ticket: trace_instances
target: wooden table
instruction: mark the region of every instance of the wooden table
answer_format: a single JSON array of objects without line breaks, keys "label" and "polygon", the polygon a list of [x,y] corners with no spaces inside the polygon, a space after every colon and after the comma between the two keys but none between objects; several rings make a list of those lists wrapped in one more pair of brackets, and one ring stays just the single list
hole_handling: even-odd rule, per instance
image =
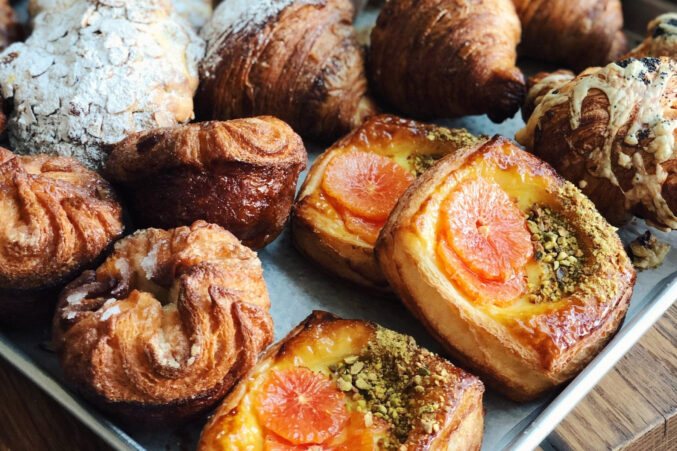
[{"label": "wooden table", "polygon": [[[542,451],[563,450],[598,450],[617,449],[663,451],[677,450],[677,305],[673,305],[667,313],[568,416],[540,447]],[[0,360],[0,451],[7,449],[18,450],[88,449],[104,450],[108,448],[102,441],[7,363]]]}]

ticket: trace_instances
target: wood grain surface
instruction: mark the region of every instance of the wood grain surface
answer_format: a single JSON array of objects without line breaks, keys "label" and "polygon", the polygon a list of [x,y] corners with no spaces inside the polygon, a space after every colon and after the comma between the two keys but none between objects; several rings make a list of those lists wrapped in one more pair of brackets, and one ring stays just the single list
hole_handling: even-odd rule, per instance
[{"label": "wood grain surface", "polygon": [[[625,449],[630,450],[671,451],[677,449],[677,305],[673,305],[667,313],[568,416],[541,446],[544,451]],[[110,449],[101,440],[6,362],[0,359],[0,450],[105,450]]]}]

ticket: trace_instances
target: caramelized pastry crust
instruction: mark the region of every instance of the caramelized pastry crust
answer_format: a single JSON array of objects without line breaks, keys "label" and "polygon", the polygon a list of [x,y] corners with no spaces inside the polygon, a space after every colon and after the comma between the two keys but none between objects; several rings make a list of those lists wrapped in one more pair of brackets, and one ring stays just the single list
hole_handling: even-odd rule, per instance
[{"label": "caramelized pastry crust", "polygon": [[677,228],[677,157],[676,149],[677,131],[677,63],[669,58],[645,58],[638,60],[630,59],[601,68],[584,71],[575,79],[543,97],[525,127],[517,133],[516,139],[529,150],[552,164],[561,175],[579,186],[611,222],[618,224],[625,222],[629,213],[642,217],[659,227],[672,229]]},{"label": "caramelized pastry crust", "polygon": [[132,205],[136,218],[144,225],[166,228],[190,224],[199,218],[223,226],[250,247],[260,248],[276,238],[281,231],[289,214],[299,173],[306,167],[307,157],[302,140],[287,124],[273,117],[259,117],[221,122],[205,122],[143,132],[131,136],[117,144],[107,161],[105,171],[112,181],[121,184]]},{"label": "caramelized pastry crust", "polygon": [[0,245],[0,321],[9,324],[30,322],[47,317],[53,308],[53,298],[61,287],[85,267],[92,264],[99,256],[122,232],[121,208],[109,183],[70,157],[18,156],[6,149],[0,147]]},{"label": "caramelized pastry crust", "polygon": [[677,12],[663,14],[657,17],[648,24],[646,37],[640,44],[624,56],[623,59],[632,58],[657,57],[665,56],[677,59]]},{"label": "caramelized pastry crust", "polygon": [[375,92],[404,113],[416,117],[451,117],[487,113],[493,121],[498,122],[514,115],[520,107],[525,91],[524,77],[515,65],[517,45],[520,39],[520,23],[510,0],[481,0],[477,1],[457,0],[390,0],[383,7],[371,35],[369,74]]},{"label": "caramelized pastry crust", "polygon": [[201,82],[196,98],[196,110],[199,118],[220,120],[264,114],[274,115],[287,122],[301,135],[326,140],[345,134],[375,112],[373,104],[365,95],[367,86],[362,51],[356,41],[352,20],[353,9],[349,0],[279,0],[271,2],[264,0],[226,0],[216,8],[213,18],[202,30],[202,35],[207,42],[207,54],[200,67]]},{"label": "caramelized pastry crust", "polygon": [[522,39],[519,49],[525,55],[556,63],[564,64],[578,71],[591,66],[598,66],[616,60],[627,50],[627,40],[623,32],[623,18],[620,0],[513,0],[522,25]]},{"label": "caramelized pastry crust", "polygon": [[[403,189],[438,159],[463,147],[477,143],[478,139],[464,130],[453,130],[387,115],[379,115],[369,119],[360,127],[333,145],[315,160],[298,195],[292,214],[292,230],[294,243],[301,252],[328,271],[353,282],[378,291],[390,291],[373,255],[373,245],[387,215],[387,211],[382,219],[368,219],[352,211],[350,201],[357,194],[348,192],[345,196],[334,196],[327,190],[333,187],[326,184],[328,167],[336,159],[357,153],[369,153],[386,164],[381,167],[381,171],[391,174],[397,170],[404,173]],[[382,191],[387,191],[393,206],[400,192],[388,192],[389,186],[378,186],[380,192],[372,192],[376,202],[384,202]],[[364,176],[351,169],[350,173],[344,174],[344,184],[353,184],[360,181],[353,178]],[[397,179],[390,175],[389,184],[398,183]],[[378,174],[366,174],[374,178],[385,179]],[[357,190],[371,189],[366,186],[356,186]]]},{"label": "caramelized pastry crust", "polygon": [[176,422],[208,409],[221,399],[239,378],[253,366],[259,353],[272,341],[273,324],[268,312],[270,304],[260,262],[253,251],[241,245],[234,236],[219,226],[199,221],[190,226],[171,230],[149,229],[141,230],[117,243],[113,254],[95,271],[86,271],[62,291],[54,320],[53,339],[66,379],[98,406],[123,419],[140,423]]},{"label": "caramelized pastry crust", "polygon": [[[483,432],[482,384],[479,379],[461,370],[442,358],[417,346],[413,339],[366,321],[341,319],[329,313],[315,311],[281,341],[268,350],[260,362],[236,387],[217,410],[203,430],[198,447],[199,451],[241,449],[295,449],[282,435],[292,438],[300,450],[302,446],[351,451],[373,449],[393,450],[406,449],[411,451],[437,449],[480,450]],[[308,419],[285,409],[284,397],[272,408],[267,404],[271,394],[279,396],[299,377],[314,382],[300,389],[295,395],[305,397],[314,409],[315,424],[307,424]],[[323,434],[328,429],[313,427],[318,424],[333,426],[331,433]],[[315,432],[312,444],[301,435]],[[321,414],[330,407],[332,415],[327,419]],[[276,392],[269,389],[271,385],[284,390]],[[322,396],[317,396],[317,386],[322,386]]]},{"label": "caramelized pastry crust", "polygon": [[514,400],[531,399],[571,378],[592,359],[613,335],[625,315],[635,280],[635,273],[614,228],[601,217],[592,204],[578,189],[558,176],[550,166],[500,136],[488,142],[448,156],[417,180],[400,199],[390,216],[376,244],[376,256],[390,284],[411,311],[459,361],[483,375],[483,380]]}]

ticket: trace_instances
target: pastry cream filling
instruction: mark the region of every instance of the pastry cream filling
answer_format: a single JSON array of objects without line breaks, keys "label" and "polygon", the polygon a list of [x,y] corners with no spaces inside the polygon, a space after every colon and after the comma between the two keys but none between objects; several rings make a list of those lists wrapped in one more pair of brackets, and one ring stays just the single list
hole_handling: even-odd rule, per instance
[{"label": "pastry cream filling", "polygon": [[[609,116],[608,129],[602,146],[591,151],[588,157],[592,164],[589,170],[595,176],[605,178],[623,190],[627,208],[640,203],[654,213],[660,221],[672,228],[677,228],[677,217],[670,209],[662,194],[662,185],[668,176],[661,164],[673,158],[675,145],[675,132],[677,128],[677,118],[666,116],[666,110],[670,111],[671,105],[664,105],[667,96],[666,90],[675,70],[673,62],[652,58],[647,58],[640,60],[632,59],[613,64],[579,77],[559,90],[550,91],[537,107],[525,127],[517,133],[516,137],[519,142],[533,149],[535,132],[545,114],[557,105],[569,102],[571,130],[576,130],[580,125],[583,102],[591,90],[601,90],[609,100]],[[618,164],[622,167],[634,170],[635,174],[632,180],[632,188],[625,190],[621,187],[613,170],[614,145],[621,129],[628,126],[624,141],[629,146],[639,146],[642,138],[650,138],[651,142],[643,149],[653,155],[653,161],[646,161],[638,151],[630,156],[618,151]]]}]

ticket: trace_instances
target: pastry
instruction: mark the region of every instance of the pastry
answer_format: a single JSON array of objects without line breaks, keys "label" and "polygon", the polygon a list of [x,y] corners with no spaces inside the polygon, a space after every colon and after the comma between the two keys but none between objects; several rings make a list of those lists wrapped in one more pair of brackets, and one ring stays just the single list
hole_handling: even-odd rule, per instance
[{"label": "pastry", "polygon": [[530,151],[552,164],[561,175],[578,185],[612,223],[621,224],[626,221],[630,213],[643,218],[660,228],[677,229],[677,158],[675,141],[677,137],[677,62],[664,57],[656,58],[632,59],[610,64],[600,69],[589,69],[568,83],[544,96],[524,128],[517,133],[516,139]]},{"label": "pastry", "polygon": [[272,341],[273,324],[268,312],[270,303],[259,260],[254,252],[240,244],[234,236],[219,226],[198,221],[191,226],[169,230],[153,229],[140,230],[116,243],[113,254],[95,271],[86,271],[61,292],[53,326],[53,342],[67,381],[92,402],[109,413],[128,422],[151,424],[176,423],[210,408],[224,396],[241,376],[255,364],[258,354]]},{"label": "pastry", "polygon": [[515,401],[532,399],[570,379],[588,363],[613,335],[626,313],[635,280],[635,272],[615,231],[580,191],[557,175],[552,168],[503,137],[497,136],[489,141],[447,156],[423,175],[406,191],[389,217],[375,246],[377,259],[391,286],[410,310],[463,366],[479,374],[484,382]]},{"label": "pastry", "polygon": [[389,291],[389,287],[374,258],[373,247],[379,232],[397,199],[412,181],[439,158],[462,147],[477,143],[478,139],[464,130],[452,130],[386,115],[371,117],[360,127],[337,142],[315,160],[298,195],[292,214],[292,231],[294,243],[300,251],[326,270],[352,282],[380,291]]},{"label": "pastry", "polygon": [[[162,0],[172,4],[178,14],[189,21],[191,25],[197,29],[201,28],[211,16],[212,12],[212,0]],[[58,11],[66,9],[76,2],[82,0],[29,0],[28,5],[28,11],[30,16],[34,18],[38,14],[44,10],[53,11]]]},{"label": "pastry", "polygon": [[516,65],[516,47],[520,39],[520,24],[511,0],[390,0],[382,8],[372,32],[369,65],[370,82],[375,93],[407,115],[420,118],[439,117],[453,117],[486,113],[492,121],[499,122],[514,115],[521,105],[525,90],[524,77]]},{"label": "pastry", "polygon": [[221,120],[265,114],[273,115],[287,122],[302,136],[326,140],[336,138],[362,123],[364,119],[374,113],[374,106],[365,94],[367,85],[362,52],[355,39],[355,32],[352,26],[352,4],[347,0],[225,0],[215,10],[213,18],[202,30],[201,34],[207,42],[206,55],[200,66],[200,85],[196,98],[196,110],[199,118]]},{"label": "pastry", "polygon": [[642,42],[623,57],[623,59],[632,58],[655,57],[667,56],[677,60],[677,12],[663,14],[657,17],[648,24],[646,37]]},{"label": "pastry", "polygon": [[281,341],[270,349],[256,366],[236,387],[217,410],[202,432],[197,450],[266,449],[274,450],[307,449],[329,449],[340,451],[406,449],[410,451],[436,449],[479,450],[482,442],[484,414],[482,404],[483,386],[479,379],[455,367],[444,359],[417,346],[413,339],[365,321],[341,319],[329,313],[315,311]]},{"label": "pastry", "polygon": [[41,156],[18,156],[0,146],[0,245],[0,323],[12,325],[32,325],[50,318],[58,291],[84,268],[96,262],[99,256],[123,232],[121,208],[109,184],[99,176],[71,158]]},{"label": "pastry", "polygon": [[527,92],[522,109],[522,116],[525,122],[529,119],[535,108],[541,101],[545,95],[551,91],[564,85],[576,77],[574,73],[568,70],[561,69],[553,72],[540,72],[535,75],[528,78],[527,83]]},{"label": "pastry", "polygon": [[75,157],[90,168],[98,169],[106,156],[105,145],[114,144],[133,132],[185,122],[193,118],[193,95],[198,84],[197,63],[204,51],[204,43],[184,20],[178,20],[170,3],[163,0],[102,2],[95,0],[77,0],[64,9],[45,10],[34,18],[32,33],[24,43],[14,43],[0,55],[0,88],[5,99],[11,99],[13,103],[8,125],[10,143],[15,151],[25,154],[42,153]]},{"label": "pastry", "polygon": [[620,0],[513,0],[522,26],[522,39],[519,49],[521,54],[550,62],[564,64],[578,71],[591,66],[603,65],[620,57],[627,49],[627,40],[623,32],[623,18]]},{"label": "pastry", "polygon": [[116,145],[106,163],[105,173],[111,181],[120,184],[133,209],[134,216],[142,225],[167,228],[190,224],[199,218],[223,226],[250,247],[261,248],[277,237],[285,224],[292,205],[299,173],[306,167],[307,157],[302,140],[287,124],[273,117],[264,116],[223,122],[205,122],[140,132],[129,137]]}]

